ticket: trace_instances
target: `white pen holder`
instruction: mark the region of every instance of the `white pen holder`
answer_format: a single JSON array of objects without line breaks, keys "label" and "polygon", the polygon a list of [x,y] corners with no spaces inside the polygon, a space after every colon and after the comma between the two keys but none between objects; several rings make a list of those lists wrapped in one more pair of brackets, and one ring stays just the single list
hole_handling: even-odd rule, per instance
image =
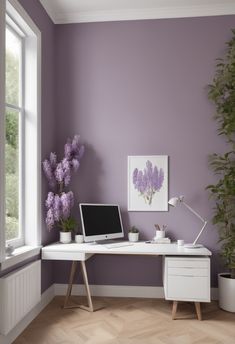
[{"label": "white pen holder", "polygon": [[154,238],[152,239],[155,240],[165,238],[165,233],[167,233],[163,230],[156,230],[156,234]]},{"label": "white pen holder", "polygon": [[156,236],[155,237],[156,239],[165,238],[165,231],[163,230],[156,230]]}]

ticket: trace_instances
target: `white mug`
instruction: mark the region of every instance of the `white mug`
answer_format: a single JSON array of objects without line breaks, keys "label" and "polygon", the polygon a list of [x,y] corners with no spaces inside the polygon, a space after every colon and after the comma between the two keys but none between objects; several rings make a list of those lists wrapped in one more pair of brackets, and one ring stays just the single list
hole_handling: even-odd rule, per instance
[{"label": "white mug", "polygon": [[184,240],[180,240],[182,239],[178,240],[177,241],[178,246],[183,246],[184,244]]},{"label": "white mug", "polygon": [[84,239],[83,240],[83,235],[79,234],[78,234],[76,235],[75,236],[75,242],[78,243],[83,243]]}]

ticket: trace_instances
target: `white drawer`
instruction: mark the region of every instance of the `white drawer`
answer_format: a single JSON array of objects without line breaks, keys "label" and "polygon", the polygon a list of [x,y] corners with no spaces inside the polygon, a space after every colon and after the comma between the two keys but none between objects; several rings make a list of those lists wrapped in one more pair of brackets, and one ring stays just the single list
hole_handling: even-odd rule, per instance
[{"label": "white drawer", "polygon": [[199,258],[195,257],[165,257],[164,262],[164,274],[163,278],[164,282],[164,286],[165,298],[169,300],[182,301],[205,302],[210,302],[210,259],[206,257]]},{"label": "white drawer", "polygon": [[185,268],[189,267],[194,268],[208,268],[209,264],[209,259],[196,259],[186,260],[185,258],[181,259],[171,259],[166,258],[167,260],[168,267],[175,267]]},{"label": "white drawer", "polygon": [[190,267],[188,268],[168,267],[168,275],[179,276],[190,276],[207,277],[208,275],[208,269],[206,268],[194,268]]},{"label": "white drawer", "polygon": [[209,302],[210,300],[209,282],[207,277],[202,277],[182,276],[168,276],[168,281],[166,291],[166,299],[176,300],[181,301],[188,301]]}]

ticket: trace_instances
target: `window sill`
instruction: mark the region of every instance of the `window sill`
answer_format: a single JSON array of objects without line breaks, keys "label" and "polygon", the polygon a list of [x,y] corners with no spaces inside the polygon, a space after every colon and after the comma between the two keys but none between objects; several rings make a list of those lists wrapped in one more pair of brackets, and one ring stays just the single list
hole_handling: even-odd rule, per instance
[{"label": "window sill", "polygon": [[23,247],[16,248],[11,256],[6,257],[5,261],[1,262],[1,271],[12,267],[22,262],[39,254],[41,249],[41,246],[21,246]]}]

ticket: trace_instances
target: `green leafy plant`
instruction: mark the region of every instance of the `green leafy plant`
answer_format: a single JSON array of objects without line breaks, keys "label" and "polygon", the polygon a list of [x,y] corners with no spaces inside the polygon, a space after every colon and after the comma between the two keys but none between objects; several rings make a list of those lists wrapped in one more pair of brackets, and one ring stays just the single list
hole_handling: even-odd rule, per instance
[{"label": "green leafy plant", "polygon": [[129,233],[139,233],[139,230],[134,226],[133,226],[129,229]]},{"label": "green leafy plant", "polygon": [[209,157],[209,163],[211,168],[218,177],[218,181],[216,184],[207,186],[207,188],[210,192],[211,196],[215,201],[214,215],[212,220],[213,224],[217,225],[219,232],[219,241],[221,244],[221,255],[225,262],[226,267],[231,271],[231,278],[235,278],[235,30],[232,30],[233,36],[231,40],[227,44],[227,52],[224,59],[217,59],[216,72],[213,82],[209,86],[208,97],[215,103],[216,111],[214,117],[218,125],[218,134],[224,136],[230,148],[228,152],[224,154],[214,154]]},{"label": "green leafy plant", "polygon": [[75,219],[71,217],[68,218],[63,220],[64,219],[61,219],[58,225],[58,226],[63,232],[67,232],[74,231],[77,225],[77,223]]}]

